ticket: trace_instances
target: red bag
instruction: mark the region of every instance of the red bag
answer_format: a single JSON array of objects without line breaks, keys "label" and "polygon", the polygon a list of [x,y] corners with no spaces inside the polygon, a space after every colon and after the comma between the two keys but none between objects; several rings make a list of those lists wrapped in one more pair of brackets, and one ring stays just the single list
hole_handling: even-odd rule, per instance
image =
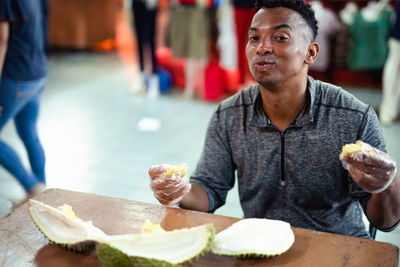
[{"label": "red bag", "polygon": [[213,101],[219,101],[222,96],[225,90],[224,89],[224,71],[220,66],[218,60],[214,59],[212,59],[208,64],[205,69],[204,78],[205,78],[204,85],[204,94],[203,96],[204,100]]},{"label": "red bag", "polygon": [[161,47],[156,50],[156,59],[160,67],[164,68],[166,70],[170,73],[173,85],[180,88],[184,88],[185,86],[185,74],[184,70],[185,64],[185,60],[183,59],[174,59],[173,56],[172,50],[166,47]]}]

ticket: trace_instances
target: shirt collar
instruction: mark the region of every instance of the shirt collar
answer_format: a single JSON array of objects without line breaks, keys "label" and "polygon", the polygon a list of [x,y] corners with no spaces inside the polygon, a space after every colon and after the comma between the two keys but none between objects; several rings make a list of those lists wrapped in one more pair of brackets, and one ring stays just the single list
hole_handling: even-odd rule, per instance
[{"label": "shirt collar", "polygon": [[[314,107],[316,91],[316,85],[315,81],[312,77],[308,76],[307,79],[307,96],[306,103],[303,108],[299,115],[296,119],[291,125],[297,127],[302,127],[308,123],[313,122],[314,118]],[[253,101],[252,112],[250,120],[250,126],[255,127],[263,128],[264,127],[272,127],[273,124],[268,117],[263,108],[259,84],[256,87],[256,93],[254,94]]]}]

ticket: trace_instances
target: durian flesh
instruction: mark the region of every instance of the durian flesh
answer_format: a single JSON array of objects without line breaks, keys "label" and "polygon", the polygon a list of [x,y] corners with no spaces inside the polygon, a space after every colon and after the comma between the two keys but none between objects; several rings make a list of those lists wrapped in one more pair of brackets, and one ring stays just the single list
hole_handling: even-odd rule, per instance
[{"label": "durian flesh", "polygon": [[172,266],[181,264],[202,254],[210,249],[215,230],[212,224],[206,224],[195,227],[182,229],[171,231],[165,231],[159,225],[146,222],[143,226],[141,234],[112,235],[107,235],[102,231],[94,226],[89,222],[85,222],[77,217],[70,206],[65,205],[57,209],[43,203],[33,200],[29,200],[29,212],[33,221],[46,237],[51,241],[57,244],[79,251],[87,252],[86,247],[94,248],[96,246],[97,255],[103,266]]},{"label": "durian flesh", "polygon": [[175,166],[176,165],[170,166],[169,166],[168,170],[164,173],[164,177],[166,177],[172,179],[178,179],[183,177],[186,176],[187,170],[187,165],[188,164],[184,163],[183,164]]},{"label": "durian flesh", "polygon": [[358,152],[363,152],[368,153],[372,152],[372,147],[369,145],[361,141],[357,141],[356,143],[347,144],[342,147],[342,151],[339,156],[340,161],[341,160],[346,156],[347,156],[353,159],[357,159],[357,156],[356,156]]},{"label": "durian flesh", "polygon": [[171,231],[157,231],[150,233],[143,233],[138,235],[128,236],[107,236],[103,243],[97,248],[97,255],[104,266],[132,266],[136,265],[145,266],[161,266],[178,265],[189,260],[197,257],[210,249],[211,244],[214,234],[214,228],[212,224],[206,224],[195,227],[182,229]]},{"label": "durian flesh", "polygon": [[55,243],[68,246],[72,246],[75,244],[87,241],[93,241],[98,240],[105,236],[104,232],[98,228],[92,225],[90,221],[86,222],[78,218],[72,210],[71,206],[65,205],[57,209],[43,203],[30,199],[29,202],[29,212],[32,219],[44,235],[51,241]]},{"label": "durian flesh", "polygon": [[216,235],[212,245],[212,252],[219,255],[242,257],[265,257],[278,255],[284,253],[291,247],[295,240],[294,235],[289,223],[278,220],[260,219],[252,218],[238,221]]},{"label": "durian flesh", "polygon": [[197,257],[210,249],[214,254],[239,257],[249,256],[254,257],[267,257],[281,254],[288,250],[294,242],[294,234],[289,224],[283,221],[263,219],[246,219],[240,220],[214,236],[215,229],[212,224],[206,224],[195,227],[169,231],[163,230],[159,225],[145,222],[142,228],[142,233],[138,234],[114,235],[107,235],[97,227],[93,226],[91,222],[86,222],[78,218],[68,204],[57,209],[43,203],[33,200],[29,200],[29,212],[34,222],[37,226],[50,241],[80,251],[85,251],[85,246],[91,245],[91,249],[96,246],[97,255],[103,266],[175,266]]}]

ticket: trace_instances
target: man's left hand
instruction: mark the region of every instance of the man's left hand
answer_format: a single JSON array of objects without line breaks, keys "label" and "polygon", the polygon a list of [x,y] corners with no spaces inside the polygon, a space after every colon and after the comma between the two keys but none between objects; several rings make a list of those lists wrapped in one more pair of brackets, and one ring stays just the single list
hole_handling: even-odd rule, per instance
[{"label": "man's left hand", "polygon": [[378,193],[383,191],[388,188],[393,181],[396,175],[396,164],[395,160],[385,153],[375,148],[371,147],[371,151],[366,152],[362,151],[356,152],[356,156],[351,158],[347,156],[343,157],[342,161],[344,162],[346,167],[354,181],[361,187],[368,192],[373,193]]}]

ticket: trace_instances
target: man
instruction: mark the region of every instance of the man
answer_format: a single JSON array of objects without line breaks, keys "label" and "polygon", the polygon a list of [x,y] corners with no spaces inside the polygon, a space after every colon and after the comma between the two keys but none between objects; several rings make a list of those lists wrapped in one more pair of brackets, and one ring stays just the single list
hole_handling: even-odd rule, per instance
[{"label": "man", "polygon": [[[293,226],[341,234],[368,238],[362,218],[362,209],[373,225],[382,230],[391,231],[400,220],[400,182],[394,161],[384,153],[385,145],[377,117],[372,108],[336,86],[316,81],[307,75],[309,65],[315,61],[319,50],[318,44],[314,42],[318,30],[313,10],[301,0],[258,0],[256,4],[256,12],[249,30],[249,39],[246,50],[251,72],[258,84],[245,89],[221,103],[211,119],[206,138],[203,153],[189,184],[184,181],[163,179],[168,166],[162,165],[151,168],[149,172],[152,179],[151,186],[155,196],[162,204],[178,204],[183,208],[207,212],[213,212],[225,203],[227,192],[234,186],[234,175],[236,171],[239,185],[240,202],[246,218],[255,217],[285,220]],[[340,162],[339,157],[343,145],[355,142],[361,140],[378,149],[374,155],[363,154],[356,160],[346,157]]]}]

